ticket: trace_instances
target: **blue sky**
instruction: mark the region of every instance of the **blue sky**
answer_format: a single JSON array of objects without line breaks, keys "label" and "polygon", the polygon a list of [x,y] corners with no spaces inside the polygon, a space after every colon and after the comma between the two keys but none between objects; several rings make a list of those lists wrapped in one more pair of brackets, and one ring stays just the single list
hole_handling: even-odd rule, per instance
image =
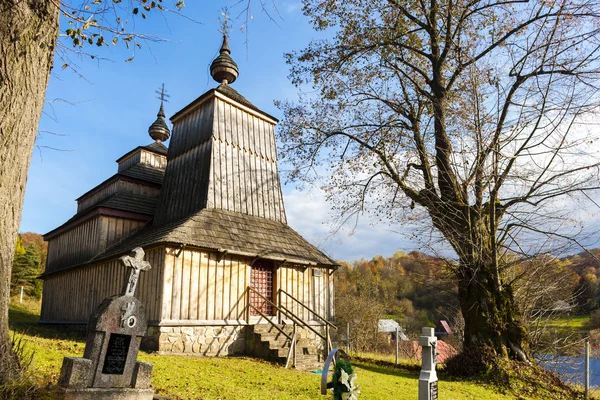
[{"label": "blue sky", "polygon": [[[116,159],[135,147],[152,142],[147,133],[148,126],[155,120],[159,105],[154,92],[163,82],[171,98],[165,109],[169,117],[206,91],[218,85],[209,76],[209,65],[218,52],[221,42],[218,19],[221,7],[235,5],[235,1],[188,1],[183,15],[200,23],[172,15],[163,16],[154,12],[146,21],[136,21],[138,32],[148,32],[168,40],[160,43],[151,43],[136,51],[134,60],[129,63],[123,62],[133,54],[122,46],[102,48],[97,54],[110,60],[99,61],[73,55],[72,60],[81,76],[72,72],[70,68],[62,69],[63,60],[56,60],[47,95],[47,103],[40,125],[40,134],[33,154],[26,191],[21,230],[45,233],[60,225],[76,212],[75,199],[116,172]],[[282,113],[272,104],[274,100],[295,99],[297,90],[287,79],[288,69],[283,56],[285,52],[302,49],[313,39],[320,38],[302,14],[300,0],[277,0],[280,16],[274,23],[259,10],[258,2],[254,2],[254,16],[247,35],[239,30],[245,18],[234,19],[230,42],[232,54],[240,69],[240,76],[232,86],[265,112],[280,118]],[[371,258],[378,254],[389,256],[399,249],[408,250],[417,248],[417,244],[397,233],[397,227],[371,226],[366,218],[361,219],[350,237],[348,228],[333,235],[327,221],[331,220],[330,210],[318,188],[297,189],[293,184],[284,186],[284,199],[290,225],[310,241],[337,259],[351,261],[362,257]],[[241,10],[239,5],[229,12],[235,18]]]}]

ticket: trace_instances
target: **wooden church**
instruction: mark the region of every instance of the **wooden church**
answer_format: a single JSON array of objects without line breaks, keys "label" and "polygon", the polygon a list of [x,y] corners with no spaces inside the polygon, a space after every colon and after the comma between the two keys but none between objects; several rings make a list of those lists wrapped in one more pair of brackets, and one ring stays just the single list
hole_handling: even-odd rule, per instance
[{"label": "wooden church", "polygon": [[[130,150],[117,160],[117,173],[78,198],[77,215],[44,236],[48,244],[48,257],[44,280],[41,324],[85,324],[93,310],[107,297],[120,293],[127,270],[118,260],[136,247],[143,247],[152,269],[140,275],[137,296],[145,306],[149,329],[146,347],[163,352],[217,355],[268,353],[265,337],[271,332],[293,339],[292,333],[316,339],[321,350],[334,313],[333,273],[337,264],[287,225],[278,169],[274,130],[277,119],[262,111],[231,87],[238,75],[238,67],[233,60],[225,37],[218,56],[211,65],[211,75],[220,84],[202,95],[171,117],[172,135],[166,123],[162,101],[157,120],[148,128],[153,143]],[[163,143],[171,136],[168,148]]]}]

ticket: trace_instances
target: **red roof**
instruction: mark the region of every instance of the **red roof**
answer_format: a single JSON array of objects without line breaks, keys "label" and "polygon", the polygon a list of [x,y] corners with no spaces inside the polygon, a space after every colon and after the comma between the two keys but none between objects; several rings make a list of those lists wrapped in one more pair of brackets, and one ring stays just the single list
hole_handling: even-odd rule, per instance
[{"label": "red roof", "polygon": [[[443,341],[438,341],[437,343],[436,350],[438,354],[438,363],[443,363],[454,356],[458,354],[458,352],[454,347],[447,343]],[[420,361],[421,359],[421,349],[417,341],[412,341],[413,349],[415,354],[415,358]]]}]

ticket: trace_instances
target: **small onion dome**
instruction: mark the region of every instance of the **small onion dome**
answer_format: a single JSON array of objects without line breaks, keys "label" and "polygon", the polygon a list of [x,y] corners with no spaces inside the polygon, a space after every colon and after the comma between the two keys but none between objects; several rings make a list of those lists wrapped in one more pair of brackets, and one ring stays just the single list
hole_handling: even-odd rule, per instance
[{"label": "small onion dome", "polygon": [[152,139],[159,143],[164,142],[170,137],[170,131],[166,123],[164,109],[162,101],[161,104],[160,109],[157,115],[157,118],[153,124],[149,127],[148,132]]},{"label": "small onion dome", "polygon": [[220,55],[214,59],[211,65],[210,70],[211,75],[215,81],[225,84],[232,83],[234,82],[239,74],[238,66],[233,60],[230,55],[231,51],[228,45],[228,40],[225,34],[223,38],[223,43],[220,50]]}]

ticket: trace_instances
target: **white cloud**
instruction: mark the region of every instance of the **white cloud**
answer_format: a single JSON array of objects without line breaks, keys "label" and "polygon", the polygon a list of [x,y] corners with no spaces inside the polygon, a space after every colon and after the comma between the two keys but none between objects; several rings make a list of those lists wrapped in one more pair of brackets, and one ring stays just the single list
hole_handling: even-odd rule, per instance
[{"label": "white cloud", "polygon": [[284,198],[288,220],[288,224],[306,239],[336,260],[353,261],[361,258],[370,259],[377,255],[390,256],[398,250],[410,251],[415,250],[427,251],[421,244],[407,238],[410,230],[409,225],[392,227],[385,224],[371,225],[367,216],[360,216],[358,221],[352,221],[352,226],[348,224],[335,232],[332,222],[334,216],[330,206],[325,199],[324,193],[319,189],[314,187],[304,191],[284,187]]}]

